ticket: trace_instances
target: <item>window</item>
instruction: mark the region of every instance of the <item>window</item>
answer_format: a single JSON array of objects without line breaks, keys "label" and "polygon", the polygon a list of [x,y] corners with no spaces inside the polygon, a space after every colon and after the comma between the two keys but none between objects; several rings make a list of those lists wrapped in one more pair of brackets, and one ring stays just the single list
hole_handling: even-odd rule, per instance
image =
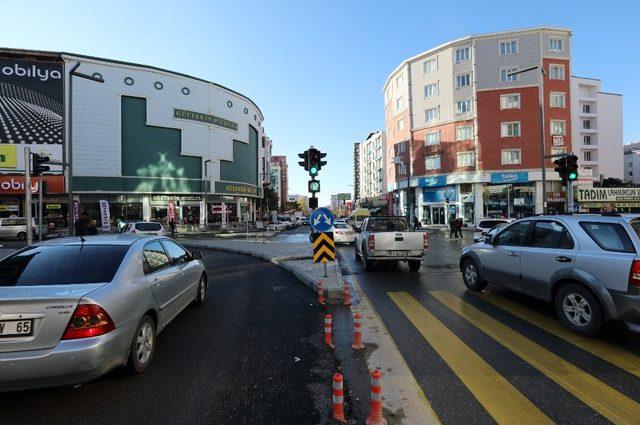
[{"label": "window", "polygon": [[550,64],[549,74],[549,78],[555,80],[564,80],[565,78],[565,69],[564,65],[552,64]]},{"label": "window", "polygon": [[441,165],[440,164],[441,159],[440,155],[435,156],[426,157],[425,160],[425,169],[428,170],[435,170],[440,169]]},{"label": "window", "polygon": [[438,89],[438,83],[435,83],[427,85],[424,88],[424,96],[426,97],[430,97],[438,94],[439,90]]},{"label": "window", "polygon": [[561,92],[551,92],[550,95],[550,107],[564,108],[566,107],[565,100],[566,100],[565,93]]},{"label": "window", "polygon": [[435,71],[438,69],[437,62],[437,58],[433,58],[424,62],[423,66],[423,70],[424,74],[426,74],[430,72]]},{"label": "window", "polygon": [[583,155],[584,161],[591,161],[592,159],[591,155],[591,151],[584,151]]},{"label": "window", "polygon": [[408,227],[406,219],[401,217],[373,217],[368,219],[366,229],[373,231],[382,231],[401,232],[408,231]]},{"label": "window", "polygon": [[458,63],[465,61],[470,59],[470,49],[469,47],[466,47],[462,48],[456,49],[455,54],[455,62]]},{"label": "window", "polygon": [[404,97],[402,96],[396,99],[396,112],[398,112],[404,109]]},{"label": "window", "polygon": [[520,109],[520,93],[514,94],[500,95],[500,105],[501,109]]},{"label": "window", "polygon": [[518,222],[506,228],[497,235],[496,236],[493,241],[495,245],[518,246],[524,246],[530,222],[528,220],[523,222]]},{"label": "window", "polygon": [[589,129],[591,128],[590,124],[590,120],[583,120],[583,129]]},{"label": "window", "polygon": [[404,142],[400,142],[396,144],[397,148],[397,153],[404,153],[405,151],[405,144]]},{"label": "window", "polygon": [[403,163],[399,165],[398,170],[398,175],[407,175],[407,167],[405,163]]},{"label": "window", "polygon": [[501,123],[501,137],[520,137],[521,135],[520,126],[520,122],[503,122],[505,123]]},{"label": "window", "polygon": [[472,139],[472,126],[468,125],[469,126],[460,126],[456,128],[456,140],[459,141],[468,140]]},{"label": "window", "polygon": [[439,114],[438,113],[438,108],[432,108],[425,110],[425,120],[427,123],[438,118]]},{"label": "window", "polygon": [[397,129],[398,131],[402,131],[404,128],[404,118],[402,118],[397,121]]},{"label": "window", "polygon": [[590,112],[590,105],[586,104],[582,106],[583,113],[589,114]]},{"label": "window", "polygon": [[150,273],[168,266],[170,264],[170,260],[167,254],[162,245],[159,241],[147,243],[144,248],[144,269],[145,273]]},{"label": "window", "polygon": [[561,52],[562,50],[562,39],[556,38],[549,38],[549,49],[550,51]]},{"label": "window", "polygon": [[440,142],[440,131],[435,131],[437,132],[433,132],[425,133],[425,145],[438,145]]},{"label": "window", "polygon": [[584,136],[583,137],[583,144],[586,145],[591,145],[591,137],[590,135],[586,135]]},{"label": "window", "polygon": [[471,101],[469,100],[466,100],[462,101],[457,101],[456,104],[456,113],[458,114],[462,114],[467,113],[471,111]]},{"label": "window", "polygon": [[599,222],[580,222],[580,225],[591,238],[604,250],[618,252],[635,253],[635,250],[629,236],[623,227],[617,223]]},{"label": "window", "polygon": [[135,229],[139,231],[158,231],[162,229],[162,225],[160,223],[156,222],[138,222],[140,223],[135,223]]},{"label": "window", "polygon": [[551,120],[551,134],[554,135],[566,135],[566,130],[565,121],[563,120]]},{"label": "window", "polygon": [[511,40],[509,41],[504,41],[500,42],[500,55],[508,55],[517,54],[518,52],[518,45],[517,40]]},{"label": "window", "polygon": [[172,261],[172,264],[179,264],[188,262],[190,257],[187,251],[173,241],[165,240],[164,239],[163,244]]},{"label": "window", "polygon": [[530,246],[536,248],[559,249],[574,249],[574,243],[566,228],[557,222],[547,221],[536,221],[534,227],[532,236]]},{"label": "window", "polygon": [[551,154],[553,155],[566,153],[566,148],[551,147]]},{"label": "window", "polygon": [[629,171],[628,174],[628,176],[633,176],[633,172],[631,171]]},{"label": "window", "polygon": [[521,163],[521,149],[508,149],[501,151],[501,161],[502,165],[519,164]]},{"label": "window", "polygon": [[464,167],[473,166],[474,164],[474,153],[470,151],[471,152],[465,152],[457,153],[457,167]]},{"label": "window", "polygon": [[403,81],[403,75],[399,75],[396,79],[396,88],[398,88],[402,85]]},{"label": "window", "polygon": [[503,82],[519,81],[519,75],[521,74],[511,74],[518,71],[518,70],[517,66],[513,68],[501,68],[500,71],[500,81]]},{"label": "window", "polygon": [[129,248],[128,245],[86,245],[55,245],[31,246],[16,253],[6,258],[0,262],[0,286],[73,285],[79,284],[111,282]]},{"label": "window", "polygon": [[470,73],[466,73],[466,74],[457,75],[456,78],[456,87],[459,88],[463,87],[470,86]]}]

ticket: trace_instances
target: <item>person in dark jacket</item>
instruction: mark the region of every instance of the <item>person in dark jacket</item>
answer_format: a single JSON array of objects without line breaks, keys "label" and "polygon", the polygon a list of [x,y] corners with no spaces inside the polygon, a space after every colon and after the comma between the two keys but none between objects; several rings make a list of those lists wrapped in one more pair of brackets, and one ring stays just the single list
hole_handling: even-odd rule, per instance
[{"label": "person in dark jacket", "polygon": [[88,231],[90,225],[89,218],[88,214],[85,212],[86,213],[82,213],[78,220],[76,221],[75,226],[75,235],[78,236],[85,236],[89,234]]},{"label": "person in dark jacket", "polygon": [[462,218],[458,218],[456,221],[456,236],[457,238],[459,234],[460,239],[461,238],[463,238],[462,232],[463,222]]},{"label": "person in dark jacket", "polygon": [[87,234],[90,235],[96,235],[98,234],[97,227],[97,222],[94,218],[93,220],[91,220],[87,229]]},{"label": "person in dark jacket", "polygon": [[456,220],[455,217],[451,216],[449,222],[450,229],[450,233],[449,237],[452,238],[457,238],[457,234],[458,228],[457,230],[458,224],[457,218]]}]

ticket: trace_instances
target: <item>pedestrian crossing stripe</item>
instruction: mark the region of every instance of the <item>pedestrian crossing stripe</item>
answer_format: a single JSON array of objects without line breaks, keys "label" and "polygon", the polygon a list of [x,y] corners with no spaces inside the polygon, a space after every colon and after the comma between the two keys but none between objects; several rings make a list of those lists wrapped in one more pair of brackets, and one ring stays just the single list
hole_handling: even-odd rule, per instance
[{"label": "pedestrian crossing stripe", "polygon": [[316,263],[320,262],[325,263],[329,261],[335,261],[335,244],[333,240],[333,232],[322,232],[318,233],[312,233],[312,245],[314,252],[313,258]]},{"label": "pedestrian crossing stripe", "polygon": [[407,292],[389,292],[389,296],[438,354],[466,386],[497,423],[513,423],[516,417],[519,424],[549,424],[554,422],[547,416],[505,378],[475,352]]},{"label": "pedestrian crossing stripe", "polygon": [[583,337],[570,331],[562,325],[560,321],[514,302],[491,292],[486,291],[482,292],[473,292],[474,295],[517,317],[534,325],[600,358],[636,376],[640,377],[640,357],[634,354],[616,346],[600,340]]},{"label": "pedestrian crossing stripe", "polygon": [[500,322],[449,292],[445,291],[428,291],[431,295],[450,309],[499,343],[587,405],[614,423],[637,423],[640,413],[640,404],[591,375]]}]

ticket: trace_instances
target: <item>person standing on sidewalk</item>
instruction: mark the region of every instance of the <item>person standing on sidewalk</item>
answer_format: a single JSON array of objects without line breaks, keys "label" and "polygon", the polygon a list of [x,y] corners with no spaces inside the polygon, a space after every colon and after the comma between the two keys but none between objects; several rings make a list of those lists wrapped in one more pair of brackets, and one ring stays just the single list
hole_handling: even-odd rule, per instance
[{"label": "person standing on sidewalk", "polygon": [[457,238],[457,223],[458,223],[454,216],[451,216],[449,221],[450,231],[449,238]]},{"label": "person standing on sidewalk", "polygon": [[463,222],[462,218],[459,218],[455,220],[456,222],[456,239],[458,236],[462,239],[463,237],[462,232]]}]

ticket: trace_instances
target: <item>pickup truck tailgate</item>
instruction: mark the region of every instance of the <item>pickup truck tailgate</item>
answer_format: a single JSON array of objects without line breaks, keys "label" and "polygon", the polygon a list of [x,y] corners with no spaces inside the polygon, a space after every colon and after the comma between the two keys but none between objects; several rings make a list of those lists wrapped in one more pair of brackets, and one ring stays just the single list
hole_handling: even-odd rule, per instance
[{"label": "pickup truck tailgate", "polygon": [[379,233],[375,233],[375,250],[389,251],[392,250],[410,251],[423,250],[424,241],[422,232],[381,232]]}]

